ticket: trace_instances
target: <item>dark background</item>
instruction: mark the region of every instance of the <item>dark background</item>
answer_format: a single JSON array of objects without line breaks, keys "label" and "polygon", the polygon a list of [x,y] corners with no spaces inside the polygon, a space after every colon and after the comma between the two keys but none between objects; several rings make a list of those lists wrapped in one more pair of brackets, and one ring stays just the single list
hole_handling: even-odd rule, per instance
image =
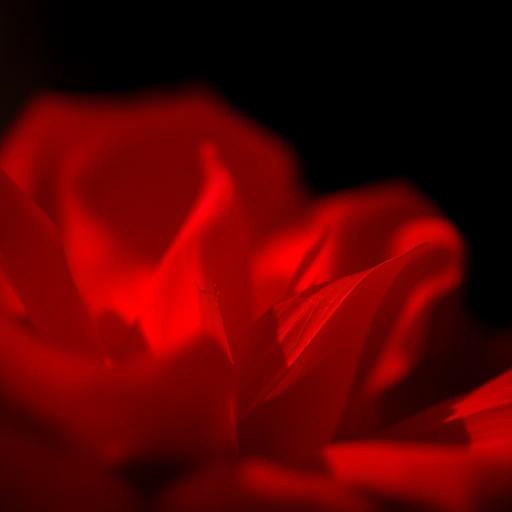
[{"label": "dark background", "polygon": [[273,11],[266,14],[264,24],[251,13],[231,13],[221,25],[205,14],[205,21],[171,12],[156,12],[151,4],[140,4],[132,12],[77,2],[67,7],[49,2],[0,0],[0,135],[33,92],[44,89],[91,93],[126,91],[150,86],[164,87],[193,82],[206,83],[244,111],[286,137],[301,153],[305,180],[316,192],[325,193],[395,176],[406,176],[437,202],[455,222],[471,246],[469,302],[476,313],[490,325],[511,325],[510,308],[509,190],[507,181],[510,163],[502,157],[505,137],[503,102],[505,63],[500,56],[500,34],[485,32],[473,24],[464,33],[464,22],[451,20],[420,28],[415,18],[389,25],[394,13],[383,20],[380,13],[364,13],[359,17],[326,13],[318,19],[308,15],[298,21],[288,12],[278,18]]}]

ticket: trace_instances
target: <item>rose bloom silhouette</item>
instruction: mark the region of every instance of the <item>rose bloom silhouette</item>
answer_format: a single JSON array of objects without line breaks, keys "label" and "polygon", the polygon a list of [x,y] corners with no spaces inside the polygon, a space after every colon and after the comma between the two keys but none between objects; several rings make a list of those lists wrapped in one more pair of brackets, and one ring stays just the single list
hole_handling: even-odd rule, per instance
[{"label": "rose bloom silhouette", "polygon": [[[384,183],[317,199],[300,185],[297,156],[289,146],[209,93],[191,91],[172,94],[141,94],[133,97],[88,99],[45,94],[30,104],[6,137],[0,149],[0,433],[1,460],[0,501],[2,510],[130,511],[135,510],[501,510],[512,505],[512,359],[509,334],[481,327],[464,309],[465,248],[460,234],[431,201],[405,182]],[[344,172],[342,162],[333,162],[333,172]]]}]

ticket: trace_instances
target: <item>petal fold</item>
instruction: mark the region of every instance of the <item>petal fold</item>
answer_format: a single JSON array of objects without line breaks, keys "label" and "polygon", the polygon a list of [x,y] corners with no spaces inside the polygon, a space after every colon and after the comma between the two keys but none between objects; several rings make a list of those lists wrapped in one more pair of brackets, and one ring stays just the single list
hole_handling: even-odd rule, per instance
[{"label": "petal fold", "polygon": [[[238,410],[240,442],[242,449],[252,452],[289,454],[316,449],[331,440],[349,396],[372,322],[381,305],[386,293],[402,272],[412,266],[418,271],[415,263],[429,253],[430,244],[422,244],[414,249],[367,271],[310,289],[272,308],[254,327],[242,365]],[[382,344],[386,340],[384,336],[378,341]]]},{"label": "petal fold", "polygon": [[71,510],[79,512],[101,511],[134,512],[139,509],[139,498],[96,461],[79,454],[62,452],[38,442],[37,438],[25,437],[19,433],[0,427],[0,452],[2,456],[2,463],[0,467],[0,500],[4,511],[24,511],[47,510],[67,512]]},{"label": "petal fold", "polygon": [[214,340],[204,338],[193,340],[167,355],[157,359],[146,357],[110,368],[59,354],[39,344],[25,332],[3,322],[0,326],[0,397],[5,416],[25,418],[51,432],[66,443],[93,454],[111,464],[121,464],[125,461],[167,456],[180,462],[200,460],[213,455],[233,451],[236,447],[234,428],[233,379],[231,365]]},{"label": "petal fold", "polygon": [[236,511],[240,510],[255,511],[267,510],[272,511],[323,511],[350,510],[356,512],[371,512],[371,508],[354,492],[348,491],[329,478],[318,474],[280,467],[267,461],[256,459],[250,459],[234,464],[214,464],[188,477],[163,493],[158,502],[158,511],[180,511],[216,509],[226,511]]},{"label": "petal fold", "polygon": [[35,205],[28,198],[4,172],[0,171],[0,265],[12,287],[23,303],[30,318],[41,336],[49,343],[62,350],[89,355],[90,357],[101,358],[100,348],[95,341],[89,313],[76,287],[70,272],[62,246],[52,223],[40,209]]},{"label": "petal fold", "polygon": [[231,359],[237,361],[241,337],[247,330],[251,313],[250,290],[248,280],[248,249],[247,230],[231,179],[219,160],[214,147],[207,144],[202,146],[200,152],[205,178],[203,191],[186,222],[168,250],[148,287],[139,321],[142,330],[154,350],[160,352],[172,348],[173,343],[207,332],[218,339]]},{"label": "petal fold", "polygon": [[405,421],[381,433],[379,437],[391,439],[400,439],[418,442],[445,443],[462,445],[472,449],[484,449],[489,446],[494,446],[498,448],[512,448],[512,369],[504,373],[472,391],[459,397],[448,400],[436,405]]},{"label": "petal fold", "polygon": [[392,510],[404,508],[408,510],[439,510],[444,512],[475,511],[499,511],[509,509],[512,504],[512,495],[509,484],[512,473],[512,452],[510,448],[497,450],[492,449],[471,453],[459,448],[424,445],[392,443],[362,442],[333,445],[324,450],[324,463],[329,472],[339,483],[348,487],[358,489],[362,494],[373,498],[378,503],[391,505]]},{"label": "petal fold", "polygon": [[326,198],[321,198],[304,205],[294,218],[258,245],[252,263],[252,273],[255,290],[256,313],[260,315],[275,303],[295,293],[299,293],[311,286],[366,270],[402,253],[416,245],[430,240],[429,234],[424,230],[416,231],[416,242],[405,249],[405,244],[397,242],[397,233],[412,223],[423,219],[442,218],[441,212],[411,186],[401,182],[392,182],[353,190],[345,191]]}]

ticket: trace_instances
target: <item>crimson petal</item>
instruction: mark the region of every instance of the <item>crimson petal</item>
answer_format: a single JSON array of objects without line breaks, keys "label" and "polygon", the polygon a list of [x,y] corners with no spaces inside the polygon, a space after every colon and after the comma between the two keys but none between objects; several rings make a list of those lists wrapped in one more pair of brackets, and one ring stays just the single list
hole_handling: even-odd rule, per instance
[{"label": "crimson petal", "polygon": [[29,417],[64,440],[111,463],[120,463],[124,460],[167,455],[182,461],[195,460],[231,450],[235,447],[232,372],[231,366],[215,341],[205,338],[191,340],[179,349],[158,359],[147,357],[108,368],[103,365],[75,359],[57,353],[31,339],[27,333],[3,322],[0,326],[0,397],[6,419],[12,413]]},{"label": "crimson petal", "polygon": [[405,439],[413,441],[422,441],[465,445],[472,449],[495,445],[499,448],[507,445],[512,446],[512,369],[504,373],[472,391],[460,397],[450,399],[434,406],[412,418],[405,421],[381,433],[379,437],[394,439]]},{"label": "crimson petal", "polygon": [[[351,190],[312,202],[288,224],[258,246],[252,262],[252,272],[255,290],[256,312],[261,314],[275,303],[282,300],[286,294],[301,292],[311,286],[363,271],[401,254],[412,247],[402,248],[396,239],[397,233],[411,223],[435,218],[442,219],[439,210],[412,187],[405,184],[392,182],[357,190]],[[428,235],[414,244],[431,240]]]},{"label": "crimson petal", "polygon": [[98,358],[102,355],[94,341],[92,326],[88,311],[72,279],[63,250],[53,224],[39,208],[35,206],[4,172],[0,171],[0,264],[8,279],[26,307],[28,314],[42,337],[49,343],[61,349],[89,355]]},{"label": "crimson petal", "polygon": [[508,510],[512,504],[512,494],[510,490],[510,480],[512,476],[512,451],[510,447],[469,452],[461,448],[447,447],[436,445],[419,445],[411,443],[360,442],[333,445],[325,449],[323,455],[324,461],[331,474],[342,485],[356,489],[369,496],[380,497],[383,502],[394,503],[396,508],[427,510],[439,510],[445,512],[472,511],[497,511]]},{"label": "crimson petal", "polygon": [[185,479],[173,487],[166,490],[158,500],[158,511],[184,511],[213,509],[227,511],[309,511],[321,511],[350,510],[356,512],[371,512],[373,509],[355,493],[343,488],[330,478],[318,474],[280,467],[267,461],[256,459],[249,459],[236,464],[214,464]]},{"label": "crimson petal", "polygon": [[349,395],[372,320],[381,305],[385,293],[404,269],[429,252],[430,244],[422,244],[416,248],[367,271],[316,287],[275,306],[255,325],[242,368],[238,413],[240,442],[243,450],[269,453],[294,453],[315,449],[331,440]]},{"label": "crimson petal", "polygon": [[[202,191],[186,222],[165,255],[149,286],[139,318],[140,326],[152,348],[157,351],[167,351],[172,345],[199,333],[209,332],[224,345],[224,349],[231,359],[238,357],[238,344],[249,323],[250,305],[250,293],[248,281],[247,254],[247,229],[244,224],[244,217],[236,199],[234,187],[227,172],[219,161],[214,147],[207,144],[202,147],[200,154],[205,175],[205,183]],[[225,327],[227,336],[222,334]]]},{"label": "crimson petal", "polygon": [[47,510],[67,512],[71,510],[79,512],[104,511],[130,512],[138,510],[138,500],[135,494],[109,473],[96,461],[81,455],[62,452],[38,442],[36,438],[28,438],[19,433],[0,427],[0,453],[2,453],[2,464],[0,464],[0,500],[4,511],[26,511]]}]

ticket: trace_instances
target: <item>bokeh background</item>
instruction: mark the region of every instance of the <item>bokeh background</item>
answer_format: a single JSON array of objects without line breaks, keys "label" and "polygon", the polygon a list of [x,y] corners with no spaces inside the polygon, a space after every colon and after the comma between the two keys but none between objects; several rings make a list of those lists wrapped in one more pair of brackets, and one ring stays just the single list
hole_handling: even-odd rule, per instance
[{"label": "bokeh background", "polygon": [[419,29],[415,19],[397,23],[400,30],[385,24],[380,12],[367,12],[357,18],[347,13],[321,13],[317,20],[311,13],[298,19],[295,13],[264,12],[260,23],[255,13],[230,12],[220,24],[206,13],[184,16],[171,6],[168,12],[157,11],[151,3],[119,8],[87,2],[39,2],[35,0],[0,0],[0,137],[29,98],[42,89],[89,94],[125,92],[149,87],[169,88],[191,84],[206,84],[245,112],[281,134],[296,147],[302,158],[303,178],[310,188],[321,194],[394,177],[407,177],[439,204],[464,235],[471,249],[468,298],[471,309],[489,325],[511,325],[510,217],[509,158],[504,158],[506,120],[503,107],[506,67],[500,56],[501,34],[479,33],[479,27],[464,27],[463,18],[440,17],[440,26]]}]

